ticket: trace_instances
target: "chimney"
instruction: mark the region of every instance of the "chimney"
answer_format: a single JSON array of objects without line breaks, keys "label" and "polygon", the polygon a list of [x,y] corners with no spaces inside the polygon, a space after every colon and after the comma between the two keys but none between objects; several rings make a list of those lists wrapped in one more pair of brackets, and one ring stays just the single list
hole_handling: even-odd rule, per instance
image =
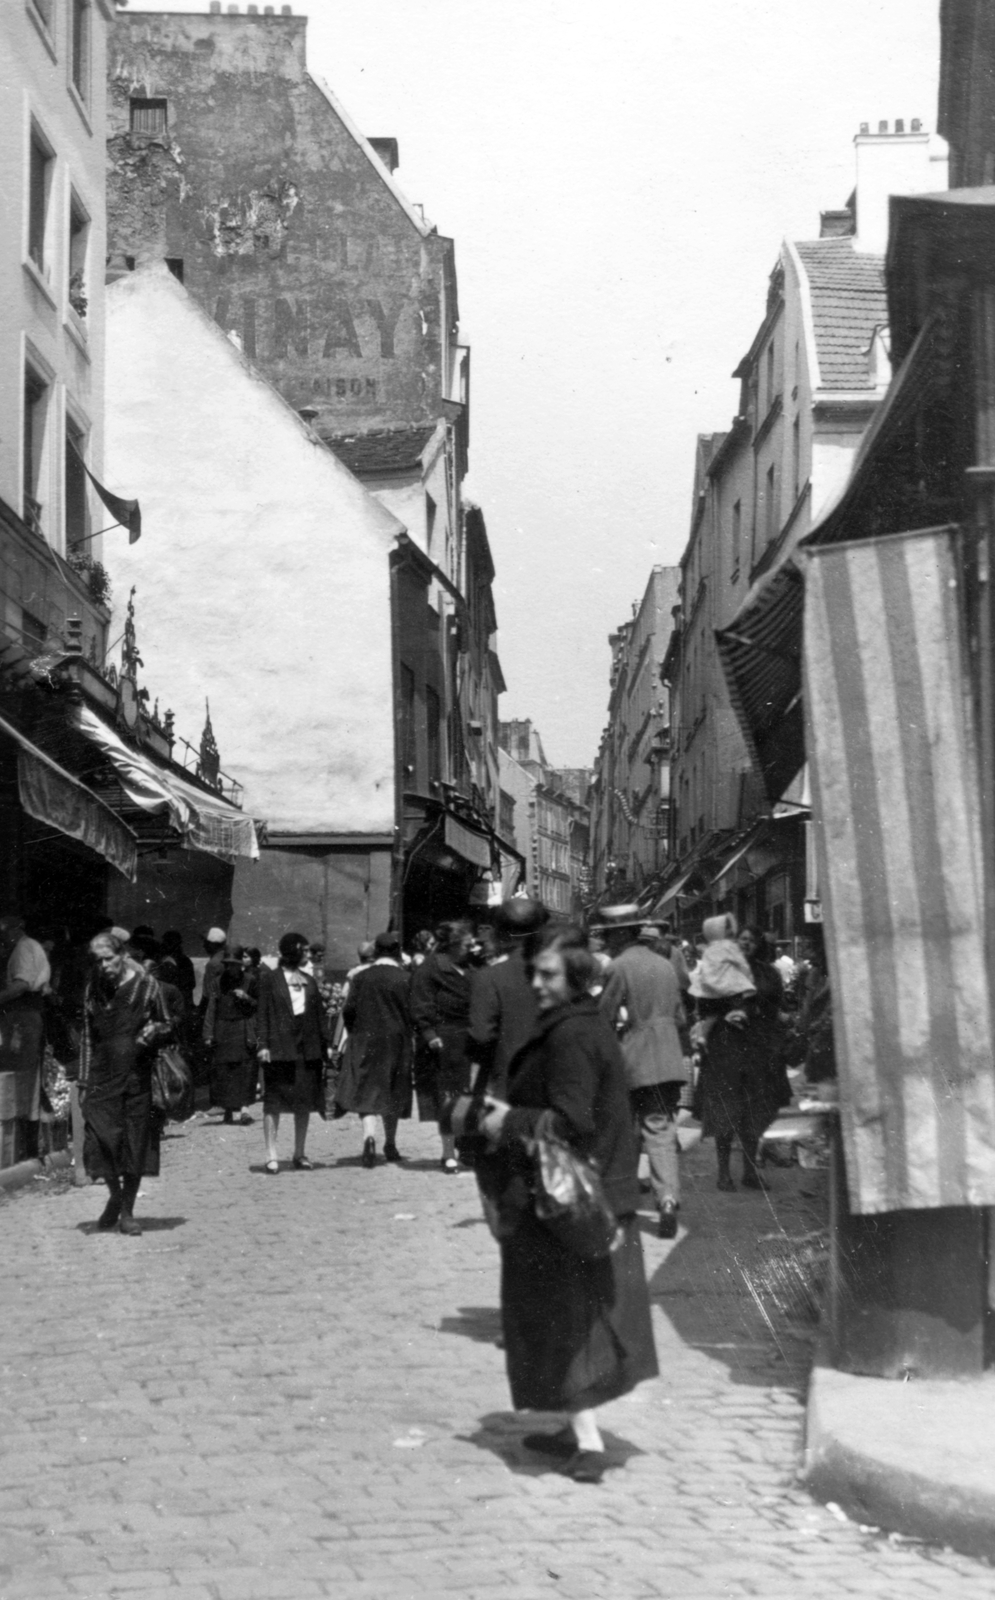
[{"label": "chimney", "polygon": [[375,153],[386,168],[392,174],[397,170],[399,163],[399,150],[397,138],[388,137],[371,137],[368,141]]},{"label": "chimney", "polygon": [[849,208],[820,212],[820,238],[832,238],[853,236],[855,232],[855,219],[853,210]]},{"label": "chimney", "polygon": [[930,193],[946,189],[948,184],[946,143],[925,131],[921,119],[915,118],[909,126],[904,119],[896,119],[893,125],[884,120],[877,122],[877,133],[870,133],[868,123],[862,123],[854,142],[856,151],[855,250],[864,253],[883,255],[888,247],[889,196]]}]

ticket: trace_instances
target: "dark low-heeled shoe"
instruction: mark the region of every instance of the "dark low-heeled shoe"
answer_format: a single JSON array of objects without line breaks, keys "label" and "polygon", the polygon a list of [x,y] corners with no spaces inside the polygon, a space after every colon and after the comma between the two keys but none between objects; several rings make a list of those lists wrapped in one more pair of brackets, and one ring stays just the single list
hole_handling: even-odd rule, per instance
[{"label": "dark low-heeled shoe", "polygon": [[678,1229],[678,1221],[677,1216],[678,1206],[676,1202],[670,1201],[665,1201],[660,1208],[658,1228],[658,1235],[660,1239],[672,1239],[676,1237]]},{"label": "dark low-heeled shoe", "polygon": [[723,1175],[718,1178],[716,1186],[719,1191],[726,1192],[734,1192],[736,1189],[736,1185],[730,1176]]},{"label": "dark low-heeled shoe", "polygon": [[361,1160],[362,1167],[370,1169],[376,1166],[376,1146],[373,1138],[368,1138],[364,1140]]},{"label": "dark low-heeled shoe", "polygon": [[592,1450],[579,1450],[567,1464],[566,1472],[575,1482],[595,1484],[600,1483],[608,1464],[605,1452]]},{"label": "dark low-heeled shoe", "polygon": [[384,1145],[383,1152],[384,1158],[387,1162],[396,1163],[402,1162],[403,1158],[397,1147],[396,1143],[389,1142]]},{"label": "dark low-heeled shoe", "polygon": [[132,1214],[125,1213],[121,1215],[118,1225],[121,1234],[132,1237],[138,1237],[142,1235],[142,1230],[139,1224]]},{"label": "dark low-heeled shoe", "polygon": [[309,1171],[313,1171],[313,1163],[305,1156],[293,1156],[293,1166],[295,1170]]},{"label": "dark low-heeled shoe", "polygon": [[765,1192],[769,1190],[770,1186],[758,1173],[746,1173],[741,1180],[741,1187],[748,1189],[764,1191]]}]

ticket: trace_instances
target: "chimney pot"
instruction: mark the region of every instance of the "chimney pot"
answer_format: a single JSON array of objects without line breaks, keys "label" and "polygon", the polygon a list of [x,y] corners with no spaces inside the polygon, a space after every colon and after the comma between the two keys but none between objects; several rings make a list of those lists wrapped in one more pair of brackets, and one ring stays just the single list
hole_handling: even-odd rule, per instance
[{"label": "chimney pot", "polygon": [[210,4],[209,8],[210,14],[215,15],[220,14],[222,9],[221,0],[210,0]]},{"label": "chimney pot", "polygon": [[227,11],[229,15],[238,15],[238,4],[229,4],[227,7]]},{"label": "chimney pot", "polygon": [[913,118],[911,124],[911,132],[916,133],[922,131],[922,123],[920,118]]},{"label": "chimney pot", "polygon": [[248,4],[246,8],[247,15],[258,15],[258,4]]},{"label": "chimney pot", "polygon": [[264,15],[269,16],[274,15],[274,5],[265,5],[264,8]]},{"label": "chimney pot", "polygon": [[904,119],[896,119],[895,124],[895,128],[894,130],[896,134],[904,134],[905,128]]},{"label": "chimney pot", "polygon": [[281,15],[286,16],[292,15],[292,7],[288,4],[281,5]]},{"label": "chimney pot", "polygon": [[887,134],[889,130],[889,125],[887,120],[881,120],[878,124],[878,134]]},{"label": "chimney pot", "polygon": [[860,122],[859,131],[861,135],[869,135],[869,122]]}]

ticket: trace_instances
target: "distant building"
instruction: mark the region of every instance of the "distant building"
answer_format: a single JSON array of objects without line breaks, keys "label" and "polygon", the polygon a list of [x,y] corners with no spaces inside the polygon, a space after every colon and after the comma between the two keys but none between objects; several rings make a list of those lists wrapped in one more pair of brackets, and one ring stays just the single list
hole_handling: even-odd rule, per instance
[{"label": "distant building", "polygon": [[500,789],[512,804],[515,846],[525,860],[525,890],[561,917],[580,916],[589,890],[589,810],[587,800],[590,774],[588,769],[555,769],[548,764],[539,734],[529,718],[500,723]]},{"label": "distant building", "polygon": [[638,609],[608,638],[612,653],[608,718],[599,749],[591,786],[591,889],[595,897],[638,895],[668,860],[670,777],[670,705],[660,675],[674,627],[674,612],[679,600],[679,570],[674,567],[654,567]]},{"label": "distant building", "polygon": [[700,436],[696,455],[691,530],[682,560],[679,623],[663,670],[671,698],[672,865],[659,910],[664,915],[680,914],[689,928],[707,911],[727,907],[787,938],[803,931],[804,863],[802,783],[786,793],[792,770],[771,790],[777,743],[790,744],[801,718],[800,702],[776,719],[764,761],[746,744],[716,645],[716,630],[730,629],[752,586],[789,554],[846,482],[857,448],[891,380],[883,262],[890,192],[920,192],[945,187],[945,152],[918,123],[862,127],[855,140],[857,185],[845,208],[823,214],[819,239],[784,243],[769,282],[765,316],[735,375],[740,381],[740,407],[729,431]]}]

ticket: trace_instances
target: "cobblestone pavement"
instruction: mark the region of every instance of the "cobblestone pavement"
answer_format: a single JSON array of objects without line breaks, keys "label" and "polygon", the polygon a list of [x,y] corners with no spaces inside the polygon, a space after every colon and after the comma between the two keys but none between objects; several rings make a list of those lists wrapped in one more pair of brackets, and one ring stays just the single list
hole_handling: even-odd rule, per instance
[{"label": "cobblestone pavement", "polygon": [[473,1179],[440,1174],[432,1129],[402,1124],[403,1168],[360,1169],[358,1121],[313,1125],[314,1173],[263,1174],[261,1127],[231,1128],[199,1118],[163,1144],[163,1178],[145,1183],[140,1241],[93,1231],[103,1191],[35,1185],[0,1202],[0,1600],[305,1600],[311,1596],[405,1600],[450,1594],[464,1600],[548,1600],[552,1596],[733,1600],[754,1595],[830,1600],[851,1594],[901,1600],[991,1600],[995,1573],[976,1561],[863,1531],[816,1504],[795,1484],[812,1329],[787,1237],[804,1240],[818,1222],[817,1175],[776,1169],[772,1196],[715,1193],[710,1146],[686,1155],[685,1225],[674,1244],[645,1236],[662,1378],[603,1411],[615,1467],[599,1487],[577,1485],[525,1453],[520,1436],[536,1421],[511,1415],[497,1336],[497,1252],[480,1218]]}]

